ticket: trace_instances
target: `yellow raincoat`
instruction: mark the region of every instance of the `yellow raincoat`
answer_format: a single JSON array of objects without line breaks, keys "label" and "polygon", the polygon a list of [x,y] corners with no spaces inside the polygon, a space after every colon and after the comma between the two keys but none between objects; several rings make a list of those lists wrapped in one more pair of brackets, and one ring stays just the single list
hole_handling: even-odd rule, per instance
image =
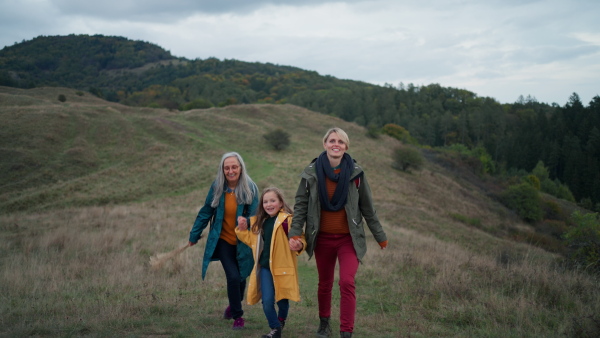
[{"label": "yellow raincoat", "polygon": [[[288,229],[292,222],[292,215],[280,209],[274,226],[271,245],[270,260],[270,270],[273,276],[276,302],[282,299],[288,299],[296,302],[300,301],[299,285],[297,271],[297,256],[300,255],[307,245],[303,234],[300,238],[303,244],[303,249],[297,252],[290,250],[287,236],[282,225],[287,218]],[[255,234],[248,230],[244,231],[236,229],[236,233],[240,241],[247,245],[252,249],[254,260],[254,267],[248,280],[247,303],[251,305],[258,303],[261,299],[260,283],[258,271],[260,267],[258,261],[263,248],[263,242],[262,235]],[[256,217],[250,217],[250,225],[256,221]]]}]

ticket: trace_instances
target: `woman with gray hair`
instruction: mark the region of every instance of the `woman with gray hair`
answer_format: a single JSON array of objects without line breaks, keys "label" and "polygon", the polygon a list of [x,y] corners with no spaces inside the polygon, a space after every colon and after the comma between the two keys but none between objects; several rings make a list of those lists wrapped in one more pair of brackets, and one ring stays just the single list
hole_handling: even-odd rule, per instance
[{"label": "woman with gray hair", "polygon": [[256,185],[248,175],[242,158],[237,152],[230,152],[223,155],[217,172],[217,176],[210,188],[203,207],[199,211],[189,236],[189,246],[195,245],[202,236],[203,231],[211,222],[203,259],[202,276],[203,281],[210,261],[220,260],[226,276],[227,284],[227,291],[229,303],[223,315],[224,319],[234,319],[233,330],[244,329],[243,309],[241,304],[246,284],[246,280],[253,268],[253,259],[251,249],[237,239],[235,231],[238,215],[247,218],[255,214],[258,204],[258,189]]}]

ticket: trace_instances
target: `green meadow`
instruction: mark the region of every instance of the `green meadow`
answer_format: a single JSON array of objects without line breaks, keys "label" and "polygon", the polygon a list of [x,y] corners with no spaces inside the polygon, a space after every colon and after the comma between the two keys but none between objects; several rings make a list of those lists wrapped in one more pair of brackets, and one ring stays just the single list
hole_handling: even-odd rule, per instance
[{"label": "green meadow", "polygon": [[[512,238],[509,234],[533,232],[532,227],[489,196],[480,179],[440,165],[428,156],[423,169],[407,173],[393,169],[392,154],[399,141],[386,136],[369,138],[364,127],[292,105],[241,105],[185,111],[131,107],[104,101],[90,94],[63,88],[40,88],[24,90],[0,86],[0,336],[118,337],[255,337],[269,332],[261,305],[245,306],[246,330],[231,331],[232,322],[220,319],[227,304],[224,275],[219,262],[211,263],[205,281],[201,280],[201,262],[205,244],[204,239],[155,271],[149,266],[150,256],[185,246],[191,226],[215,175],[222,153],[235,150],[244,157],[249,173],[261,189],[271,185],[282,187],[291,206],[302,169],[322,151],[322,135],[332,126],[342,127],[350,136],[350,153],[366,171],[379,216],[389,238],[389,247],[382,251],[367,231],[369,247],[356,279],[358,304],[354,337],[594,337],[600,332],[600,294],[598,277],[562,268],[556,254]],[[310,337],[318,326],[316,262],[302,255],[299,270],[302,302],[292,304],[284,333],[286,337]],[[275,152],[262,135],[281,127],[292,136],[289,148]],[[339,328],[339,294],[334,284],[333,330]],[[61,94],[67,98],[63,103],[56,98]]]}]

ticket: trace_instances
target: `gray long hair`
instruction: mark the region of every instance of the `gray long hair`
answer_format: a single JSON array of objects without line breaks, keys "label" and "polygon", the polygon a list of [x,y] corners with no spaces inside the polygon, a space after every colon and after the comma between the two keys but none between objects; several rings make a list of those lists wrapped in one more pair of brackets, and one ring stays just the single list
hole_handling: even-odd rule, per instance
[{"label": "gray long hair", "polygon": [[241,156],[236,152],[228,152],[223,155],[219,166],[215,183],[213,201],[212,199],[211,207],[215,208],[219,205],[220,199],[225,189],[225,185],[226,181],[223,168],[225,159],[232,157],[236,157],[241,167],[240,175],[238,183],[234,191],[238,204],[251,204],[255,193],[252,187],[256,185],[248,175],[246,169],[245,164]]}]

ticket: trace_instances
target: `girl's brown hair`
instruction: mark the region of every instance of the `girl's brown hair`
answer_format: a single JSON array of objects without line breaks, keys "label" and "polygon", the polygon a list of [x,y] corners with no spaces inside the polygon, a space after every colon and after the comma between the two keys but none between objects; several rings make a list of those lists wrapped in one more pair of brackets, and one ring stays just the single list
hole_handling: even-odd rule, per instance
[{"label": "girl's brown hair", "polygon": [[283,192],[278,188],[274,187],[269,187],[264,189],[260,197],[259,201],[259,205],[256,216],[256,221],[251,227],[252,232],[256,234],[261,234],[263,229],[263,225],[264,221],[268,219],[270,216],[264,208],[263,203],[263,199],[265,194],[269,192],[274,192],[277,196],[277,197],[282,203],[282,208],[286,213],[292,214],[292,210],[285,201],[283,196]]}]

